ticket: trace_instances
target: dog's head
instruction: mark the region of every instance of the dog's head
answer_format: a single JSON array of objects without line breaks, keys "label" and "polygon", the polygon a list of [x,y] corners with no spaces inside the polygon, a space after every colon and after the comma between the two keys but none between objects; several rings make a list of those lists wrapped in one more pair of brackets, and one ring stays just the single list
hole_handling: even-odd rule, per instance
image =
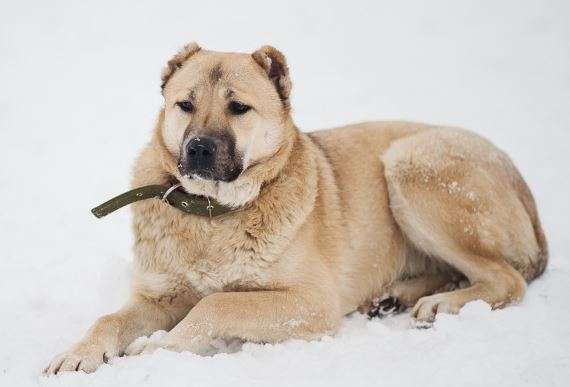
[{"label": "dog's head", "polygon": [[232,183],[249,168],[275,154],[283,143],[287,128],[285,124],[289,115],[289,95],[291,88],[287,65],[284,56],[273,47],[265,46],[251,54],[225,53],[203,50],[194,42],[185,47],[169,61],[162,75],[162,92],[165,100],[163,124],[160,131],[167,151],[177,160],[177,172],[183,179],[182,183],[198,193],[212,194],[191,185],[204,187],[209,183]]}]

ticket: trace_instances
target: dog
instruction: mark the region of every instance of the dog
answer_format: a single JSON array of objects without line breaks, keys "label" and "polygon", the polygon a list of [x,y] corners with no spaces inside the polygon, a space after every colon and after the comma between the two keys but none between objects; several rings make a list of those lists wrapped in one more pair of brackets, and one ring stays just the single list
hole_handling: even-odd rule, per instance
[{"label": "dog", "polygon": [[[191,42],[170,59],[162,74],[163,105],[151,140],[135,162],[132,185],[138,187],[150,184],[181,184],[185,192],[214,200],[234,210],[212,218],[187,214],[156,198],[133,203],[134,265],[131,297],[122,309],[98,319],[79,343],[52,360],[44,372],[80,371],[91,372],[115,356],[150,353],[158,348],[207,354],[218,348],[220,340],[277,342],[293,338],[310,340],[336,332],[344,316],[357,310],[374,315],[411,308],[411,318],[419,324],[432,322],[438,313],[458,313],[464,303],[482,299],[496,309],[521,301],[528,283],[543,272],[548,260],[547,244],[531,191],[507,155],[486,140],[464,129],[408,122],[369,122],[310,133],[301,132],[292,121],[290,101],[292,86],[286,58],[276,49],[267,45],[251,54],[208,51]],[[133,349],[130,342],[159,330],[169,331],[158,340],[144,342]]]}]

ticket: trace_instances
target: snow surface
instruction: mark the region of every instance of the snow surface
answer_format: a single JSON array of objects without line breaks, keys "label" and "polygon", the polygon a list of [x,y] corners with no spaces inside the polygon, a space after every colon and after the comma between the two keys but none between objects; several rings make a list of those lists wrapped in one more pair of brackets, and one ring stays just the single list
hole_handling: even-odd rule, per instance
[{"label": "snow surface", "polygon": [[[51,1],[0,3],[0,386],[222,386],[322,386],[570,385],[570,225],[568,164],[570,160],[570,5],[569,1],[489,1],[259,2],[223,1],[177,2],[65,2]],[[39,374],[52,356],[74,344],[99,315],[115,310],[126,298],[131,267],[129,212],[125,210],[99,221],[90,215],[90,207],[127,188],[130,167],[137,152],[148,139],[160,103],[159,70],[176,49],[192,39],[211,49],[250,51],[268,42],[282,49],[289,58],[294,84],[293,103],[297,125],[306,130],[371,119],[404,119],[465,126],[487,136],[511,155],[534,190],[551,247],[551,262],[545,275],[530,286],[522,305],[491,313],[482,302],[469,304],[459,316],[441,316],[432,330],[409,329],[407,315],[372,322],[357,314],[347,318],[339,334],[313,342],[291,341],[276,345],[246,344],[241,352],[205,357],[161,351],[151,356],[116,359],[93,374],[68,374],[47,378]]]}]

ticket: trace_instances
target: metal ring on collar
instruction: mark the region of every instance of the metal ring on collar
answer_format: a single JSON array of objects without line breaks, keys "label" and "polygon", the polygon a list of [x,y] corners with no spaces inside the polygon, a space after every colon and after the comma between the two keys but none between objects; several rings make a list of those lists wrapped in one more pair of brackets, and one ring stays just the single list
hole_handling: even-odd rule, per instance
[{"label": "metal ring on collar", "polygon": [[175,185],[174,185],[167,189],[163,196],[162,196],[161,200],[165,202],[167,198],[172,192],[182,186],[181,185],[180,183]]}]

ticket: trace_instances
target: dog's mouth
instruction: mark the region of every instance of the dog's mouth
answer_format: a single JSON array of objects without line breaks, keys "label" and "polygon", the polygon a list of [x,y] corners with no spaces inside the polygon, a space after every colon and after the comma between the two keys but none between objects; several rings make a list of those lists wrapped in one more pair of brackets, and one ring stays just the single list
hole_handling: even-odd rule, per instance
[{"label": "dog's mouth", "polygon": [[200,170],[196,170],[186,175],[188,178],[196,180],[216,180],[212,171],[204,169]]},{"label": "dog's mouth", "polygon": [[239,165],[235,166],[234,168],[221,170],[201,168],[185,168],[183,163],[179,163],[179,171],[181,175],[186,177],[189,179],[198,181],[203,180],[214,181],[231,182],[237,179],[243,172],[243,168]]}]

